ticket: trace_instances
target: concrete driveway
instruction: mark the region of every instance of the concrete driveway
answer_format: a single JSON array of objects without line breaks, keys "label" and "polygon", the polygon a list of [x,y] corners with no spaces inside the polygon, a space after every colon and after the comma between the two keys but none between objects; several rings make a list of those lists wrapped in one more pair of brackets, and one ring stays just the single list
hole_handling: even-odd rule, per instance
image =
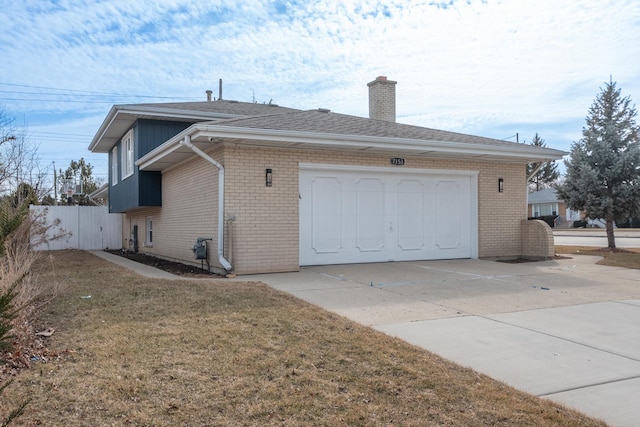
[{"label": "concrete driveway", "polygon": [[529,393],[554,400],[606,421],[613,426],[637,426],[640,416],[640,271],[595,265],[598,257],[583,257],[534,263],[510,264],[480,260],[458,260],[308,267],[297,273],[243,276],[243,280],[259,280],[311,303],[422,347],[460,364],[474,369]]}]

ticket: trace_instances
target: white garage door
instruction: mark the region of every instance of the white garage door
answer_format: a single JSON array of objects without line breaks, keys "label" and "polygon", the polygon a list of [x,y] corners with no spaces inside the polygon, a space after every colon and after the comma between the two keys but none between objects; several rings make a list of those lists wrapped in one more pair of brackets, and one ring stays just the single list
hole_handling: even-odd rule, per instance
[{"label": "white garage door", "polygon": [[300,265],[311,265],[463,258],[477,258],[477,173],[466,171],[448,171],[396,168],[347,167],[331,165],[301,164],[299,177],[300,199]]}]

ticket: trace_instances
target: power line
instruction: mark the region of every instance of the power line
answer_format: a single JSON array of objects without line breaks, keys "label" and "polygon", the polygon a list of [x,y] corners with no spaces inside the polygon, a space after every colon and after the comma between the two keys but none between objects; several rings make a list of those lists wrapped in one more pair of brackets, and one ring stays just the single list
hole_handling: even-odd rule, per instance
[{"label": "power line", "polygon": [[62,142],[77,143],[88,143],[93,137],[92,135],[84,134],[65,133],[57,132],[35,131],[28,131],[29,135],[39,140]]},{"label": "power line", "polygon": [[86,134],[63,133],[59,132],[55,132],[35,131],[30,131],[29,133],[39,134],[54,135],[64,135],[68,136],[85,137],[92,137],[92,135]]},{"label": "power line", "polygon": [[47,136],[35,136],[34,138],[40,141],[64,142],[73,143],[85,143],[86,141],[87,145],[88,145],[92,138],[91,137],[85,138],[67,138],[59,136],[45,137]]},{"label": "power line", "polygon": [[[60,96],[83,97],[95,97],[96,94],[87,93],[71,94],[59,93],[37,92],[18,91],[14,91],[0,90],[0,93],[14,94],[23,95],[27,95],[50,96]],[[130,97],[131,95],[106,94],[107,96],[114,97]]]},{"label": "power line", "polygon": [[[113,104],[113,101],[106,101],[84,100],[56,100],[50,99],[52,100],[39,100],[39,101],[53,103],[75,103],[96,104]],[[5,101],[27,101],[32,102],[37,101],[37,99],[17,98],[4,98],[0,97],[0,100]]]},{"label": "power line", "polygon": [[[80,96],[101,95],[121,97],[149,98],[156,99],[169,99],[173,100],[184,99],[201,99],[198,97],[175,97],[148,95],[141,95],[120,93],[80,90],[65,88],[60,88],[40,86],[29,85],[0,82],[0,85],[19,87],[34,89],[40,89],[52,91],[57,91],[72,92],[85,95],[68,95],[71,96]],[[28,92],[37,95],[42,93],[36,92]],[[51,94],[54,95],[64,95],[63,93]],[[5,93],[9,91],[1,91]]]}]

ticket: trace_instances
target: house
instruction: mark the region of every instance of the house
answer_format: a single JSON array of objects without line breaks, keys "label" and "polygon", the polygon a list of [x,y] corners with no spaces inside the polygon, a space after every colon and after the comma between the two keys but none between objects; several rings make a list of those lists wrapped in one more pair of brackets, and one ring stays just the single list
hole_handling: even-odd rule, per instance
[{"label": "house", "polygon": [[546,216],[556,216],[556,227],[572,228],[573,223],[582,219],[581,212],[569,209],[566,205],[565,202],[557,197],[556,192],[553,188],[548,188],[528,193],[528,216],[536,218]]},{"label": "house", "polygon": [[111,109],[89,146],[90,151],[108,153],[110,166],[108,196],[110,212],[123,212],[123,238],[130,249],[198,265],[205,261],[218,270],[240,274],[294,271],[305,265],[533,255],[548,256],[553,237],[538,221],[526,222],[526,163],[560,159],[563,151],[403,124],[395,122],[395,82],[381,76],[369,83],[369,118],[339,114],[326,109],[298,110],[273,105],[245,103],[218,99],[201,102],[117,105]]}]

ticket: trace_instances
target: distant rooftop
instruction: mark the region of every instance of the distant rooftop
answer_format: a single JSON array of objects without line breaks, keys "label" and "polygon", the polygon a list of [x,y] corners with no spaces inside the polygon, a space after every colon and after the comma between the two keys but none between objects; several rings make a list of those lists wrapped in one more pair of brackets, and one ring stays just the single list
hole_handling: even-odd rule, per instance
[{"label": "distant rooftop", "polygon": [[558,199],[555,189],[551,188],[547,188],[539,191],[531,192],[528,193],[528,204],[551,203],[559,202],[562,201]]}]

